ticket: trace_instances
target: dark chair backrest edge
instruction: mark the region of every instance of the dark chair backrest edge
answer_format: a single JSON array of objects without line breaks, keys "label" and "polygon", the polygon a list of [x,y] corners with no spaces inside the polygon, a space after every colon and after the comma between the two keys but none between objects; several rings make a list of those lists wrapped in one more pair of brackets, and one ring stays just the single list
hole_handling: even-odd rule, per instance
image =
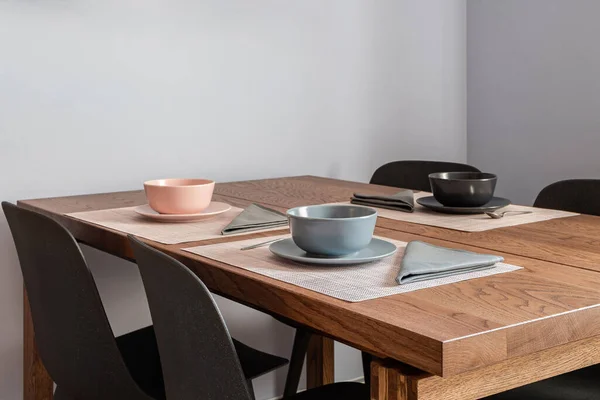
[{"label": "dark chair backrest edge", "polygon": [[61,393],[70,397],[102,400],[107,398],[150,400],[132,378],[120,353],[92,275],[79,246],[70,232],[55,220],[40,213],[22,208],[7,202],[1,202],[14,240],[29,301],[36,339],[40,356],[51,377],[60,388]]},{"label": "dark chair backrest edge", "polygon": [[231,337],[221,314],[209,291],[199,278],[180,262],[130,235],[129,237],[143,281],[153,321],[162,365],[167,397],[179,400],[213,399],[232,400],[250,400],[251,396]]},{"label": "dark chair backrest edge", "polygon": [[422,191],[431,191],[428,177],[429,174],[437,172],[481,172],[479,169],[467,164],[452,162],[421,160],[402,160],[386,163],[375,170],[369,183]]},{"label": "dark chair backrest edge", "polygon": [[555,182],[543,188],[538,195],[534,203],[535,207],[554,209],[592,215],[600,216],[600,201],[597,200],[600,198],[600,179],[570,179]]}]

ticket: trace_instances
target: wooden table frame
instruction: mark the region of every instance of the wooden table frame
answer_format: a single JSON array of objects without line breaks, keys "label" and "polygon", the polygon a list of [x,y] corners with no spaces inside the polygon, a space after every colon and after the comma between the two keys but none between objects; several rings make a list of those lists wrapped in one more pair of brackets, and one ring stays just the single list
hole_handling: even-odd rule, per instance
[{"label": "wooden table frame", "polygon": [[[581,216],[477,233],[467,233],[379,218],[376,234],[404,241],[419,239],[432,243],[481,251],[490,250],[503,254],[509,262],[523,266],[525,270],[488,279],[478,280],[351,304],[251,273],[247,271],[183,252],[181,248],[227,240],[240,240],[240,237],[175,245],[151,244],[186,263],[214,292],[254,308],[294,320],[322,333],[312,341],[308,358],[308,384],[312,387],[333,381],[333,338],[381,357],[372,363],[372,399],[459,399],[478,398],[594,364],[600,363],[597,349],[600,341],[600,250],[593,251],[600,229],[600,217]],[[370,193],[394,193],[397,189],[315,177],[286,178],[219,184],[215,190],[215,198],[239,206],[257,202],[282,210],[297,205],[344,201],[355,191]],[[124,234],[66,217],[63,213],[95,209],[122,207],[144,203],[143,193],[139,191],[22,201],[18,205],[45,213],[65,224],[79,241],[125,259],[133,258]],[[52,399],[52,384],[36,352],[28,306],[25,295],[24,314],[24,398],[28,400]],[[527,302],[522,305],[487,304],[469,291],[489,288],[495,294],[493,284],[512,302]],[[278,232],[268,232],[243,237],[269,236]],[[469,311],[457,315],[454,304]],[[483,311],[493,313],[489,318],[481,316]],[[550,332],[541,339],[536,332]],[[540,295],[529,295],[530,291],[539,291]],[[403,320],[396,318],[397,313],[403,313]]]}]

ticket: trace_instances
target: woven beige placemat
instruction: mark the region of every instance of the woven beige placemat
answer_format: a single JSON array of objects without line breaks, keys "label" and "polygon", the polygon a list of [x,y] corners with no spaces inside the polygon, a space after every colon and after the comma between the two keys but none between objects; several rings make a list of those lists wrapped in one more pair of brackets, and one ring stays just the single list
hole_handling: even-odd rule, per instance
[{"label": "woven beige placemat", "polygon": [[[224,237],[221,233],[222,229],[243,211],[241,208],[233,207],[228,211],[215,217],[200,221],[183,223],[170,223],[153,221],[140,216],[133,210],[137,207],[126,207],[114,209],[81,212],[66,214],[69,216],[84,221],[165,244],[174,244],[220,238]],[[248,232],[227,235],[226,237],[245,235],[246,234],[268,231],[280,230],[286,228],[272,228],[259,231]]]},{"label": "woven beige placemat", "polygon": [[497,211],[501,212],[508,211],[530,211],[533,213],[527,214],[508,214],[504,217],[499,219],[493,219],[484,214],[467,215],[451,214],[444,214],[430,210],[416,203],[416,199],[422,197],[431,196],[431,193],[423,192],[415,193],[415,207],[413,213],[399,211],[373,207],[377,209],[379,216],[389,219],[462,231],[471,232],[480,232],[500,228],[514,226],[579,215],[577,213],[515,205],[510,205]]},{"label": "woven beige placemat", "polygon": [[[334,266],[312,265],[299,263],[283,259],[272,254],[267,246],[245,251],[239,250],[243,247],[263,242],[265,238],[247,240],[188,248],[185,251],[238,267],[285,282],[336,298],[350,302],[356,302],[403,293],[517,270],[522,267],[501,263],[491,269],[403,285],[399,285],[395,280],[398,274],[405,247],[407,243],[383,238],[398,246],[397,253],[385,259],[365,264]],[[290,237],[281,234],[281,238]]]}]

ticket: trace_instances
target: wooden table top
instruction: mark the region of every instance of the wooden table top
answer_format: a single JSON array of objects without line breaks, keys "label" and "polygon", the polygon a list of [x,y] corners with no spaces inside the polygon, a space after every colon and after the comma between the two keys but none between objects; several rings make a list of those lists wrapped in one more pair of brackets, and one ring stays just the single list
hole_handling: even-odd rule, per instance
[{"label": "wooden table top", "polygon": [[[428,237],[504,252],[577,267],[600,271],[600,217],[584,215],[574,217],[554,219],[547,221],[480,232],[465,232],[449,229],[380,218],[378,226]],[[393,194],[399,191],[395,188],[310,176],[301,176],[292,178],[260,180],[230,183],[218,186],[215,193],[247,200],[258,200],[266,205],[288,208],[309,204],[311,202],[318,203],[348,201],[352,194],[357,191],[369,194]]]},{"label": "wooden table top", "polygon": [[[600,335],[600,248],[598,244],[600,217],[579,216],[482,232],[469,233],[379,218],[376,234],[403,241],[422,240],[439,245],[482,252],[491,250],[505,257],[506,262],[525,267],[521,270],[357,303],[350,303],[186,252],[182,248],[222,241],[238,240],[281,233],[271,232],[216,240],[170,245],[148,242],[174,256],[191,268],[212,291],[252,307],[300,322],[327,336],[382,357],[393,358],[433,374],[447,377],[560,345]],[[348,200],[352,192],[377,193],[394,193],[398,189],[315,177],[294,177],[218,184],[214,199],[242,207],[253,201],[282,210],[294,206]],[[78,240],[119,257],[131,259],[132,255],[125,234],[65,216],[64,213],[131,206],[146,203],[143,191],[124,192],[20,201],[19,205],[48,214],[66,225]]]}]

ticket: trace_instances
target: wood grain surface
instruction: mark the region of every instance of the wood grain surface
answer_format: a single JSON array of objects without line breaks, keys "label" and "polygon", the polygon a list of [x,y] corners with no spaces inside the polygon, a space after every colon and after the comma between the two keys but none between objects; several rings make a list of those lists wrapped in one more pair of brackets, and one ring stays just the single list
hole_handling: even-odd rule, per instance
[{"label": "wood grain surface", "polygon": [[600,363],[600,335],[590,338],[554,347],[538,352],[514,358],[483,368],[446,378],[421,374],[404,366],[400,367],[394,366],[397,371],[402,371],[412,382],[411,387],[420,400],[474,400],[511,389]]},{"label": "wood grain surface", "polygon": [[475,400],[586,367],[600,363],[600,335],[586,339],[573,342],[523,356],[517,357],[447,378],[431,375],[407,365],[388,360],[376,359],[372,362],[371,374],[372,380],[371,399],[376,400],[386,399],[403,400]]},{"label": "wood grain surface", "polygon": [[[403,241],[423,240],[433,244],[481,252],[492,251],[505,257],[506,262],[524,267],[518,271],[357,303],[349,303],[186,252],[181,248],[219,242],[220,240],[172,245],[150,244],[176,257],[193,270],[213,292],[260,310],[296,321],[326,336],[379,356],[399,361],[445,379],[489,368],[556,348],[589,341],[600,334],[600,251],[593,236],[600,231],[600,218],[581,216],[477,233],[468,233],[380,219],[375,234]],[[287,178],[217,184],[215,198],[241,207],[254,202],[282,210],[295,206],[347,200],[352,193],[394,193],[398,189],[313,177]],[[19,205],[43,212],[65,224],[80,241],[122,258],[132,258],[129,245],[124,234],[67,217],[63,213],[87,210],[130,206],[146,202],[142,192],[118,193],[23,201]],[[402,386],[404,378],[385,375],[385,381]],[[406,394],[396,399],[410,398],[411,388]],[[269,236],[263,233],[244,237]]]},{"label": "wood grain surface", "polygon": [[[552,262],[600,271],[600,217],[584,215],[574,217],[558,219],[482,232],[464,232],[442,228],[380,218],[378,222],[378,226],[452,242],[477,246],[481,248],[529,257]],[[310,204],[346,201],[356,192],[371,194],[394,194],[400,189],[388,187],[310,176],[238,182],[219,185],[214,192],[241,199],[254,199],[268,205],[287,208]]]},{"label": "wood grain surface", "polygon": [[310,340],[306,358],[307,366],[307,388],[313,388],[333,383],[335,382],[334,367],[334,342],[332,339],[318,335],[313,335]]}]

